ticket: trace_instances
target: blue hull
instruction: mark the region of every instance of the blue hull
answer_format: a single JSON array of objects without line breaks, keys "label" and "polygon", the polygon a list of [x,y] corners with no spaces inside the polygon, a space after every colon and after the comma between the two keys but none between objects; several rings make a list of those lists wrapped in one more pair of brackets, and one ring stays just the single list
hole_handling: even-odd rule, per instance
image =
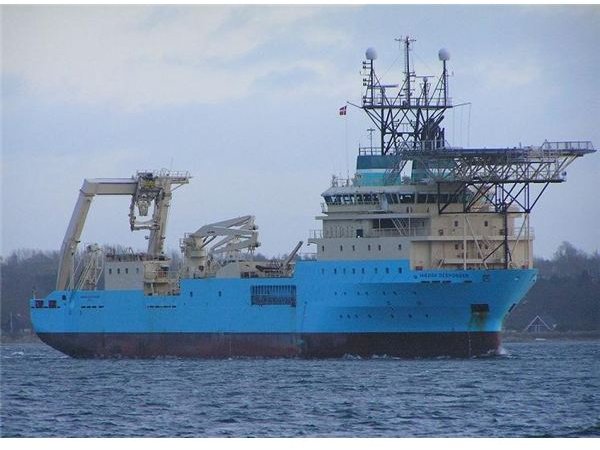
[{"label": "blue hull", "polygon": [[337,357],[346,354],[404,356],[465,356],[481,354],[496,350],[500,344],[499,337],[504,317],[525,295],[536,280],[537,270],[410,271],[406,260],[384,261],[305,261],[297,263],[294,276],[289,278],[209,279],[182,279],[180,295],[146,296],[140,291],[55,291],[43,300],[31,299],[31,316],[36,332],[48,344],[71,356],[92,357],[126,356],[131,357],[180,356],[216,357],[243,356]]}]

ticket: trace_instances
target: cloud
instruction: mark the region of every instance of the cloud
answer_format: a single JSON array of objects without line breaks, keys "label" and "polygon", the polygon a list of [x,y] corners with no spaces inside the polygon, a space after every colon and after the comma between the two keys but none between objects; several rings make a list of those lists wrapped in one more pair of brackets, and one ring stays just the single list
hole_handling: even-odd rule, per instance
[{"label": "cloud", "polygon": [[517,88],[529,85],[535,83],[541,79],[542,72],[541,67],[537,62],[526,62],[513,58],[509,60],[499,60],[497,59],[481,60],[473,66],[472,75],[478,78],[480,83],[485,87],[491,89],[503,88],[504,89]]},{"label": "cloud", "polygon": [[[26,92],[56,101],[84,104],[108,104],[127,110],[176,104],[197,103],[216,103],[247,96],[260,80],[278,73],[292,72],[297,69],[319,75],[316,79],[325,92],[326,80],[340,75],[324,54],[310,54],[305,47],[318,46],[325,41],[338,45],[344,41],[344,32],[331,26],[327,20],[317,20],[324,8],[308,7],[186,6],[182,7],[88,6],[13,7],[3,9],[3,75],[23,80]],[[260,49],[276,47],[283,34],[295,37],[299,58],[279,58]]]}]

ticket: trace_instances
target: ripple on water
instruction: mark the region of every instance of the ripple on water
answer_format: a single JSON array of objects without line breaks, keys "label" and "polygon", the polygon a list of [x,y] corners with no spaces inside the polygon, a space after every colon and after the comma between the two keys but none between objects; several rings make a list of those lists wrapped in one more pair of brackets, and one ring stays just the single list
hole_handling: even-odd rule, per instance
[{"label": "ripple on water", "polygon": [[169,358],[154,360],[73,360],[43,345],[2,344],[1,433],[3,437],[68,436],[78,437],[139,436],[223,437],[228,436],[317,436],[405,437],[410,436],[521,436],[600,437],[600,419],[592,414],[599,400],[600,381],[592,368],[597,366],[597,342],[506,343],[506,354],[486,358],[470,359],[446,358],[407,360],[386,357],[358,358],[351,355],[335,360],[264,359],[192,360]]}]

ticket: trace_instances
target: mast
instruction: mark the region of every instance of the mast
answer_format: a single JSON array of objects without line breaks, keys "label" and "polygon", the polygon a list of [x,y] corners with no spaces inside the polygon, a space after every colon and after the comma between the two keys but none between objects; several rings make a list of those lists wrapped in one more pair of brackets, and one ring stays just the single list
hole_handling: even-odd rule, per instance
[{"label": "mast", "polygon": [[[359,149],[359,158],[379,157],[374,163],[386,169],[381,181],[384,186],[401,184],[401,174],[408,162],[412,163],[410,183],[437,184],[438,214],[457,214],[456,209],[449,206],[458,201],[462,202],[462,214],[487,213],[493,212],[503,215],[503,243],[491,252],[502,249],[506,268],[511,265],[511,252],[509,246],[509,215],[522,215],[526,224],[525,235],[530,236],[528,216],[549,184],[565,182],[566,168],[577,158],[596,151],[591,142],[582,140],[562,142],[545,142],[540,146],[504,148],[453,148],[446,142],[443,121],[445,112],[453,106],[449,93],[448,69],[449,53],[444,47],[437,53],[443,69],[436,81],[430,83],[427,76],[423,77],[420,89],[415,90],[412,82],[417,76],[410,68],[410,50],[414,40],[407,36],[396,40],[402,44],[404,55],[404,79],[401,84],[383,84],[375,69],[376,50],[369,48],[366,53],[367,62],[363,62],[363,85],[366,89],[362,99],[362,109],[380,133],[380,148]],[[531,190],[536,184],[541,189]]]}]

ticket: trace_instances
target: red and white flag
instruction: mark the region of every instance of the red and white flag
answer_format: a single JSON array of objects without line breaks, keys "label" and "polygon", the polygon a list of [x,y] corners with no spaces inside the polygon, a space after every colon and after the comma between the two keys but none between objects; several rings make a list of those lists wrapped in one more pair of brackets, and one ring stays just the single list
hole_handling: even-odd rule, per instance
[{"label": "red and white flag", "polygon": [[341,116],[345,116],[346,114],[346,108],[348,107],[344,106],[340,108],[339,109],[339,115]]}]

